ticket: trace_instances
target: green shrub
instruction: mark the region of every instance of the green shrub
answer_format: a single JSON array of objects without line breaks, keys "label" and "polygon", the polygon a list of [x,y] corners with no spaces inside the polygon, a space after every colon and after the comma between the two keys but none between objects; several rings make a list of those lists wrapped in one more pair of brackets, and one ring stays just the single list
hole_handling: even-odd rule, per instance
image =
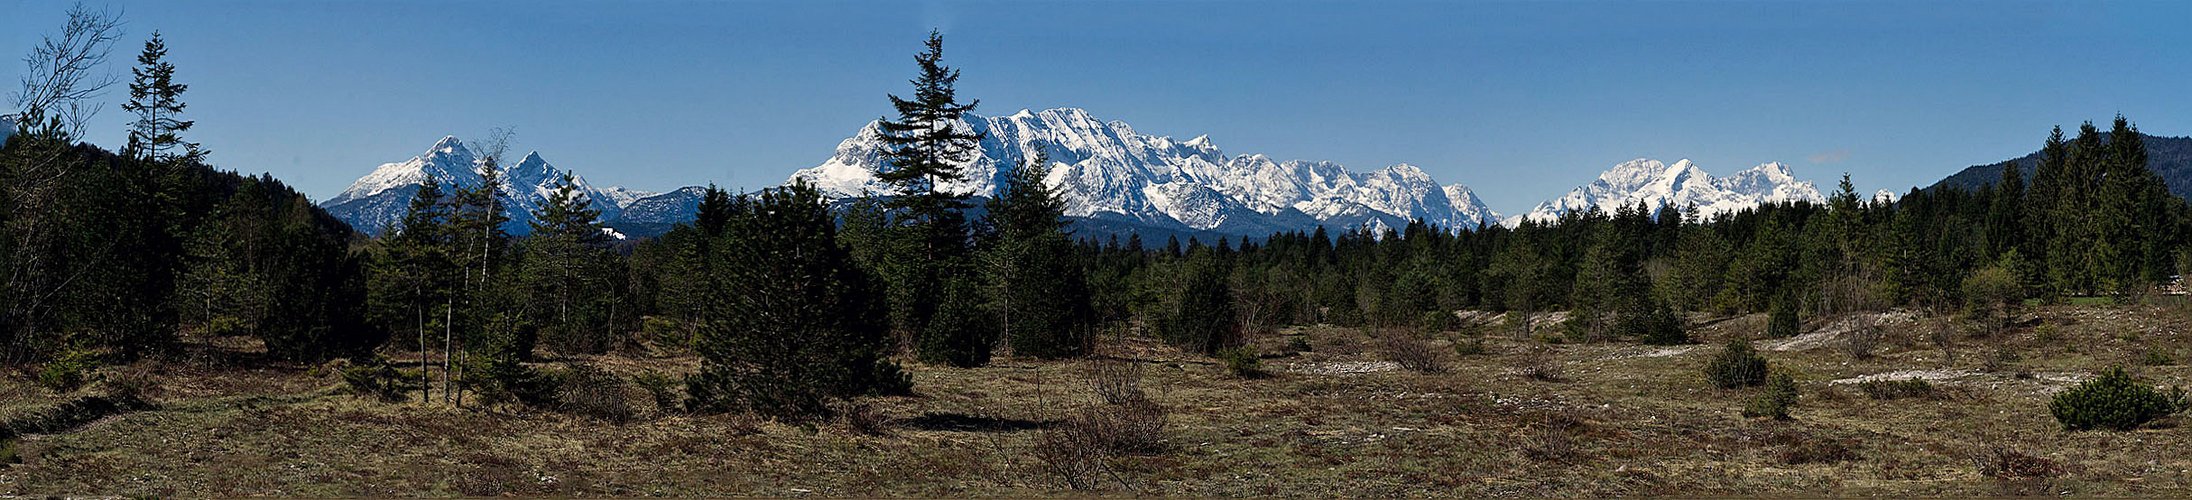
[{"label": "green shrub", "polygon": [[1224,349],[1218,352],[1217,356],[1230,374],[1242,378],[1261,378],[1268,375],[1264,370],[1259,356],[1253,348],[1244,346]]},{"label": "green shrub", "polygon": [[1683,321],[1666,303],[1654,300],[1653,306],[1648,310],[1624,319],[1622,329],[1639,338],[1644,344],[1659,345],[1676,345],[1691,343],[1684,326]]},{"label": "green shrub", "polygon": [[1467,340],[1454,342],[1453,347],[1456,355],[1461,356],[1475,356],[1489,353],[1487,346],[1482,338],[1472,338]]},{"label": "green shrub", "polygon": [[1771,338],[1783,338],[1792,337],[1800,333],[1800,323],[1796,308],[1796,301],[1792,298],[1774,301],[1771,311],[1767,334]]},{"label": "green shrub", "polygon": [[1934,393],[1934,388],[1927,380],[1913,378],[1911,379],[1865,381],[1857,384],[1857,388],[1869,398],[1879,400],[1887,400],[1918,397],[1931,397]]},{"label": "green shrub", "polygon": [[2167,393],[2137,382],[2119,366],[2111,368],[2098,378],[2058,393],[2049,405],[2052,414],[2067,430],[2109,429],[2128,430],[2155,419],[2184,410],[2184,391],[2178,390]]},{"label": "green shrub", "polygon": [[70,392],[89,381],[89,374],[99,366],[98,356],[90,350],[70,349],[62,353],[54,359],[42,365],[38,371],[38,380],[41,385],[56,392]]},{"label": "green shrub", "polygon": [[341,370],[341,375],[349,392],[360,397],[370,397],[389,402],[403,401],[407,398],[406,392],[410,389],[408,382],[415,379],[406,377],[398,370],[382,359],[375,357],[352,363]]},{"label": "green shrub", "polygon": [[1755,352],[1748,342],[1739,339],[1728,341],[1721,353],[1711,360],[1705,368],[1704,373],[1710,383],[1716,388],[1727,389],[1759,385],[1765,382],[1767,371],[1767,361]]},{"label": "green shrub", "polygon": [[2145,353],[2141,362],[2148,366],[2165,366],[2175,364],[2174,360],[2169,354],[2158,349],[2149,348]]},{"label": "green shrub", "polygon": [[1449,331],[1459,328],[1459,318],[1450,312],[1438,311],[1426,311],[1420,315],[1417,324],[1418,329],[1427,334]]},{"label": "green shrub", "polygon": [[1785,373],[1774,373],[1763,391],[1755,397],[1742,411],[1742,415],[1747,418],[1771,417],[1777,420],[1790,420],[1789,409],[1798,399],[1798,389],[1792,378]]},{"label": "green shrub", "polygon": [[682,411],[682,396],[677,392],[682,384],[680,380],[655,371],[649,371],[634,377],[634,384],[647,392],[654,403],[658,411],[666,413]]}]

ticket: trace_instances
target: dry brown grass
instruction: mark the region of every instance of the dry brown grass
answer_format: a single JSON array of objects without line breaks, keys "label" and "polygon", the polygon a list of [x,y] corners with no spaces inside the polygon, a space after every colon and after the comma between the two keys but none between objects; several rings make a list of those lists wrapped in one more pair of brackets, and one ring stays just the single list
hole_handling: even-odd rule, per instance
[{"label": "dry brown grass", "polygon": [[[1455,358],[1445,374],[1408,371],[1285,372],[1263,380],[1230,377],[1220,365],[1140,338],[1105,339],[1098,352],[1133,361],[1144,400],[1165,409],[1157,451],[1106,454],[1088,488],[1107,494],[1202,496],[1987,496],[2009,494],[2182,497],[2192,492],[2192,435],[2170,425],[2127,432],[2063,432],[2044,407],[2048,396],[2100,368],[2158,347],[2186,345],[2189,320],[2180,309],[2081,306],[2038,308],[2032,321],[1985,339],[1958,338],[1960,352],[2013,352],[2025,377],[1985,370],[1988,355],[1945,357],[1920,334],[1897,333],[1868,359],[1854,361],[1834,344],[1784,351],[1760,349],[1776,368],[1795,372],[1805,395],[1788,422],[1744,420],[1737,414],[1750,391],[1711,391],[1697,375],[1720,341],[1758,336],[1763,320],[1700,321],[1695,333],[1705,348],[1669,349],[1614,343],[1548,347],[1501,330],[1487,331],[1488,354]],[[1089,408],[1111,408],[1093,387],[1088,362],[1005,359],[991,367],[963,370],[911,364],[917,395],[860,399],[870,410],[841,424],[783,424],[738,416],[639,411],[623,426],[563,413],[508,408],[459,410],[409,399],[394,404],[342,395],[340,376],[302,366],[198,365],[179,359],[130,367],[158,381],[144,392],[158,409],[123,413],[62,430],[25,436],[14,445],[21,464],[0,466],[0,495],[280,496],[1035,496],[1072,492],[1035,450]],[[1281,333],[1309,337],[1316,348],[1270,364],[1314,366],[1379,362],[1376,336],[1354,329],[1304,326]],[[1944,397],[1873,400],[1832,381],[1901,371],[1946,372],[1930,382]],[[690,357],[630,358],[612,355],[577,358],[628,380],[650,371],[675,379],[698,366]],[[0,382],[0,410],[26,415],[85,393],[53,394],[11,374]],[[2192,383],[2192,369],[2180,364],[2141,367],[2141,378],[2161,386]],[[1538,383],[1514,371],[1532,363],[1560,366],[1565,383]],[[204,359],[249,359],[246,354],[208,353]],[[390,352],[399,368],[416,356]]]}]

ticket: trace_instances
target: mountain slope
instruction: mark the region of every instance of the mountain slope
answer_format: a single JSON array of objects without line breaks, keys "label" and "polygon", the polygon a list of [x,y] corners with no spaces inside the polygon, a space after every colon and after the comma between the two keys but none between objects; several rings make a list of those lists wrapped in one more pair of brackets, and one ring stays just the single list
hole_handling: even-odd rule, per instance
[{"label": "mountain slope", "polygon": [[1640,158],[1619,164],[1603,173],[1591,183],[1577,188],[1558,198],[1541,203],[1528,213],[1509,219],[1506,223],[1513,224],[1523,221],[1552,222],[1567,214],[1595,207],[1609,213],[1621,206],[1633,206],[1641,202],[1653,209],[1668,207],[1683,209],[1695,206],[1701,216],[1706,217],[1768,203],[1796,201],[1824,202],[1824,198],[1810,181],[1799,181],[1786,165],[1776,162],[1765,163],[1726,177],[1715,178],[1685,159],[1668,165],[1656,160]]},{"label": "mountain slope", "polygon": [[[1417,166],[1401,164],[1358,174],[1332,162],[1276,161],[1262,155],[1227,156],[1204,135],[1181,142],[1170,137],[1139,134],[1123,122],[1101,122],[1077,108],[1059,108],[997,117],[970,115],[958,126],[983,134],[979,155],[962,164],[966,177],[943,188],[975,195],[989,195],[1036,150],[1044,151],[1053,162],[1047,181],[1067,202],[1067,216],[1111,225],[1186,233],[1206,232],[1256,237],[1321,225],[1337,229],[1360,227],[1397,227],[1415,219],[1450,228],[1467,228],[1497,220],[1497,215],[1475,198],[1461,185],[1441,186]],[[882,161],[883,148],[876,124],[871,123],[840,143],[834,155],[821,165],[795,172],[791,179],[808,181],[835,198],[892,193],[872,175]]]},{"label": "mountain slope", "polygon": [[[2192,137],[2164,137],[2141,134],[2143,145],[2148,149],[2148,167],[2161,177],[2171,193],[2182,198],[2192,199]],[[1926,189],[1937,189],[1947,187],[1970,190],[1991,185],[2000,180],[2003,162],[1968,167],[1937,182]],[[2007,161],[2015,164],[2029,181],[2038,168],[2040,151],[2035,152]],[[2101,136],[2105,142],[2111,134],[2104,131]]]}]

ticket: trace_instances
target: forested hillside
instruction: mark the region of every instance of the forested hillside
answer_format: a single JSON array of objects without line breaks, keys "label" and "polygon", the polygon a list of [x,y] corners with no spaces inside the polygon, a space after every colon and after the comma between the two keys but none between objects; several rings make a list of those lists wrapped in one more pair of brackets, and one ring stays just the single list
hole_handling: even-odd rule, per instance
[{"label": "forested hillside", "polygon": [[[2147,167],[2160,176],[2172,194],[2181,198],[2192,199],[2192,137],[2166,137],[2142,134],[2139,138],[2149,153]],[[2001,163],[1970,166],[1935,183],[1929,189],[1949,188],[1973,190],[1999,182],[2003,164],[2015,164],[2029,182],[2037,171],[2044,151],[2036,152]],[[2111,132],[2104,131],[2101,136],[2103,143],[2112,140]]]}]

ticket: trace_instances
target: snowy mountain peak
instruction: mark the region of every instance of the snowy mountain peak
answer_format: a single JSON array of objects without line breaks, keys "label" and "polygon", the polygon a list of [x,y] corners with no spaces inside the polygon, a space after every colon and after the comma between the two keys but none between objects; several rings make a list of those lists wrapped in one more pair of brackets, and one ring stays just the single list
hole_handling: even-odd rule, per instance
[{"label": "snowy mountain peak", "polygon": [[[1448,228],[1475,227],[1493,213],[1472,196],[1468,201],[1454,200],[1420,168],[1403,164],[1358,174],[1330,162],[1274,161],[1260,153],[1230,158],[1205,135],[1184,141],[1138,133],[1125,122],[1102,122],[1081,108],[1057,108],[993,117],[968,114],[961,126],[984,135],[979,154],[962,164],[963,180],[943,188],[986,196],[1038,149],[1048,155],[1054,166],[1047,180],[1067,202],[1067,215],[1172,230],[1208,231],[1259,236],[1322,225],[1335,228],[1396,227],[1416,218]],[[838,145],[836,154],[822,164],[792,174],[837,198],[890,193],[892,189],[873,178],[883,152],[876,126],[872,122]]]},{"label": "snowy mountain peak", "polygon": [[1529,213],[1504,221],[1511,225],[1525,219],[1541,222],[1552,222],[1567,214],[1595,207],[1609,213],[1621,206],[1634,206],[1641,202],[1651,208],[1684,208],[1695,205],[1703,217],[1769,203],[1800,201],[1823,202],[1823,198],[1810,181],[1798,181],[1788,166],[1778,162],[1770,162],[1746,169],[1726,178],[1715,178],[1685,159],[1668,166],[1656,160],[1640,158],[1618,164],[1601,175],[1593,183],[1578,188],[1557,199],[1541,203]]},{"label": "snowy mountain peak", "polygon": [[[483,183],[482,163],[455,136],[445,136],[424,153],[402,162],[384,164],[357,180],[345,191],[321,205],[360,231],[376,235],[401,218],[418,187],[430,178],[449,190],[475,188]],[[559,169],[535,151],[528,154],[515,164],[507,164],[500,172],[503,183],[501,191],[511,221],[503,227],[515,234],[527,234],[532,216],[557,189],[566,171]],[[616,221],[622,217],[623,207],[656,194],[617,188],[603,190],[594,188],[582,177],[574,175],[572,183],[579,196],[589,202],[591,208],[599,210],[603,221]]]},{"label": "snowy mountain peak", "polygon": [[444,137],[434,144],[428,151],[428,155],[441,154],[454,155],[471,156],[472,154],[461,140],[452,135]]}]

